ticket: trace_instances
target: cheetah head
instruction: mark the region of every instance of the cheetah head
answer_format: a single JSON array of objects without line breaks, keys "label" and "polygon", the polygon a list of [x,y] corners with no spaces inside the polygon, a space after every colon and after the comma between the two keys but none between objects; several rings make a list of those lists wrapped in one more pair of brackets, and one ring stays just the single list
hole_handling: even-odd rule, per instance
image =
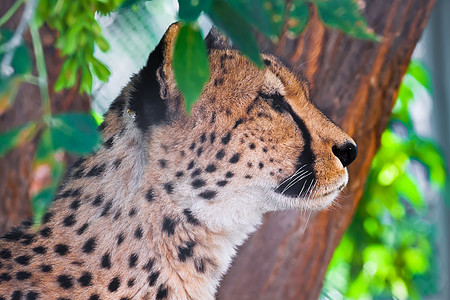
[{"label": "cheetah head", "polygon": [[171,63],[174,41],[180,26],[174,24],[168,30],[155,50],[151,53],[146,66],[131,81],[112,105],[108,114],[120,115],[130,137],[145,153],[145,173],[142,185],[151,182],[160,197],[166,197],[184,209],[188,208],[199,219],[213,227],[222,228],[237,228],[246,224],[258,224],[264,212],[291,209],[319,210],[328,207],[347,184],[348,176],[346,167],[357,157],[357,146],[349,136],[329,120],[310,102],[308,84],[271,55],[263,54],[265,68],[259,69],[237,51],[224,46],[223,37],[211,32],[206,41],[209,49],[210,79],[188,117],[185,112],[183,98],[177,88]]}]

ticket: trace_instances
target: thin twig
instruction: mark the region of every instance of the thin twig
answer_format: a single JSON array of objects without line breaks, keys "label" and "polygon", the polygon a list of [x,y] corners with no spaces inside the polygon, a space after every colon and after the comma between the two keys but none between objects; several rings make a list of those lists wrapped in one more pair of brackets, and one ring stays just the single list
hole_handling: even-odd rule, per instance
[{"label": "thin twig", "polygon": [[15,51],[21,43],[23,34],[28,25],[32,19],[34,15],[35,7],[37,3],[37,0],[28,0],[23,13],[19,24],[10,40],[2,45],[0,45],[0,53],[6,52],[0,65],[0,76],[9,76],[13,74],[14,70],[11,64]]},{"label": "thin twig", "polygon": [[42,107],[43,107],[43,117],[45,122],[48,122],[51,115],[51,108],[49,95],[48,88],[47,72],[43,50],[38,28],[35,20],[31,21],[29,28],[32,38],[34,51],[38,73],[38,82],[40,91]]},{"label": "thin twig", "polygon": [[4,25],[11,17],[17,10],[24,1],[25,0],[17,0],[11,7],[0,19],[0,27]]}]

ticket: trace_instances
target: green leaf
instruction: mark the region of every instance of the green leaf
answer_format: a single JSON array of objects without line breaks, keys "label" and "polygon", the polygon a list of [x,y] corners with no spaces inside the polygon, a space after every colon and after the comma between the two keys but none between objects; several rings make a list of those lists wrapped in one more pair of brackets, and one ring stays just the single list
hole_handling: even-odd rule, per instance
[{"label": "green leaf", "polygon": [[189,114],[192,106],[201,94],[204,86],[209,81],[209,66],[207,52],[199,27],[194,23],[184,23],[181,26],[177,39],[175,43],[173,63],[173,67],[177,84],[184,97],[185,105],[187,114]]},{"label": "green leaf", "polygon": [[37,124],[31,121],[22,125],[6,131],[0,134],[0,157],[4,156],[8,152],[15,147],[22,145],[26,142],[30,140],[35,134],[37,130]]},{"label": "green leaf", "polygon": [[126,0],[120,5],[119,9],[130,9],[139,4],[145,2],[150,1],[148,0]]},{"label": "green leaf", "polygon": [[36,194],[32,196],[32,201],[31,199],[33,213],[34,217],[34,223],[36,224],[40,224],[43,216],[47,210],[47,209],[50,205],[54,197],[56,191],[56,187],[55,185],[51,185],[41,190]]},{"label": "green leaf", "polygon": [[97,128],[97,124],[95,120],[91,115],[82,113],[66,113],[54,116],[53,116],[50,122],[51,139],[52,139],[54,149],[64,149],[72,153],[79,154],[86,154],[94,150],[99,141],[99,135],[96,129]]},{"label": "green leaf", "polygon": [[[15,49],[11,63],[11,67],[13,68],[13,75],[15,76],[27,74],[31,73],[32,66],[30,57],[28,51],[27,47],[22,43]],[[9,41],[13,34],[11,31],[2,29],[0,32],[0,44],[3,44]],[[5,54],[3,51],[0,55],[0,61],[2,61]],[[5,80],[2,77],[1,80]]]},{"label": "green leaf", "polygon": [[419,61],[412,59],[410,63],[407,70],[407,74],[411,75],[412,76],[421,84],[425,87],[430,94],[432,94],[433,89],[431,76],[429,71],[425,65]]},{"label": "green leaf", "polygon": [[230,0],[229,2],[240,14],[244,18],[262,32],[269,37],[278,36],[281,32],[283,24],[283,17],[285,9],[285,0],[249,0],[245,1],[237,0]]},{"label": "green leaf", "polygon": [[294,0],[291,4],[289,10],[289,14],[287,22],[288,26],[288,32],[293,35],[296,36],[300,35],[306,27],[309,20],[309,6],[302,0]]},{"label": "green leaf", "polygon": [[208,8],[212,2],[212,0],[178,0],[179,6],[179,15],[180,19],[187,21],[194,21],[197,19],[201,12]]},{"label": "green leaf", "polygon": [[379,41],[380,39],[368,25],[366,20],[361,13],[356,1],[354,0],[311,0],[316,6],[319,17],[325,25],[339,30],[351,36],[361,39]]},{"label": "green leaf", "polygon": [[91,61],[91,65],[93,73],[97,76],[99,80],[103,81],[107,81],[111,73],[109,69],[101,62],[98,60],[94,58]]},{"label": "green leaf", "polygon": [[208,14],[216,25],[226,33],[231,39],[234,45],[242,51],[253,63],[260,68],[264,66],[260,55],[258,46],[251,26],[245,18],[241,16],[237,10],[232,7],[229,3],[222,0],[215,0],[211,6],[207,11]]}]

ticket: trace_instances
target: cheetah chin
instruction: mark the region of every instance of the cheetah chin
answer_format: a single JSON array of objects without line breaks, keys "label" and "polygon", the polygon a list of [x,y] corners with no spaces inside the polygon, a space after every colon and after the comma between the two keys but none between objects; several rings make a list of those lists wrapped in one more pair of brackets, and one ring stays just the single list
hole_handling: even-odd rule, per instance
[{"label": "cheetah chin", "polygon": [[0,299],[214,299],[219,282],[229,266],[238,246],[257,228],[265,212],[289,209],[323,209],[330,205],[348,182],[347,167],[357,156],[357,147],[352,138],[330,121],[311,103],[308,82],[295,74],[272,55],[262,54],[265,68],[258,68],[236,50],[229,48],[225,38],[213,28],[206,40],[210,66],[210,78],[197,102],[193,105],[190,115],[186,115],[183,97],[177,87],[172,66],[174,44],[181,25],[172,24],[141,71],[132,77],[129,83],[112,103],[100,128],[104,142],[96,152],[79,159],[68,171],[54,200],[38,227],[29,221],[7,233],[0,241]]}]

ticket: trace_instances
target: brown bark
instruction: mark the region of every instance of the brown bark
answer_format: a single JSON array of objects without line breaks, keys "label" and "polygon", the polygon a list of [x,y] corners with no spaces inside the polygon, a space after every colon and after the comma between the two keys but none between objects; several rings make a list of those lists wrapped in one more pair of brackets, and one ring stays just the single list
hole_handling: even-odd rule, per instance
[{"label": "brown bark", "polygon": [[[30,197],[30,190],[33,174],[33,161],[34,153],[38,138],[10,152],[0,159],[0,234],[6,231],[11,227],[17,225],[27,217],[31,216]],[[77,87],[58,93],[53,93],[53,87],[63,63],[58,51],[53,47],[57,36],[56,32],[45,27],[40,30],[41,39],[43,44],[48,76],[50,96],[53,113],[70,110],[87,111],[90,106],[89,97],[85,94],[79,96]],[[0,116],[0,132],[19,125],[29,120],[40,118],[42,114],[39,89],[35,85],[25,83],[21,84],[13,105]],[[20,19],[23,9],[19,10],[3,28],[14,30]],[[7,10],[11,7],[15,0],[1,0],[0,5],[0,16],[4,15]],[[28,32],[24,36],[32,57],[32,44]],[[38,75],[35,69],[34,74]]]},{"label": "brown bark", "polygon": [[218,299],[317,299],[320,293],[324,276],[333,253],[342,236],[349,224],[363,192],[366,179],[372,159],[379,145],[381,134],[387,125],[402,77],[406,70],[414,47],[424,28],[433,5],[434,1],[412,0],[396,0],[384,1],[368,0],[364,12],[370,25],[384,39],[379,43],[357,40],[323,27],[316,17],[312,18],[307,29],[299,38],[293,39],[283,37],[278,45],[263,43],[267,52],[274,52],[295,69],[299,69],[310,79],[312,90],[312,100],[322,111],[351,135],[359,146],[359,156],[349,168],[350,182],[339,202],[339,206],[319,213],[312,214],[307,225],[307,217],[297,211],[274,213],[266,215],[262,226],[239,251],[231,269],[222,281]]}]

